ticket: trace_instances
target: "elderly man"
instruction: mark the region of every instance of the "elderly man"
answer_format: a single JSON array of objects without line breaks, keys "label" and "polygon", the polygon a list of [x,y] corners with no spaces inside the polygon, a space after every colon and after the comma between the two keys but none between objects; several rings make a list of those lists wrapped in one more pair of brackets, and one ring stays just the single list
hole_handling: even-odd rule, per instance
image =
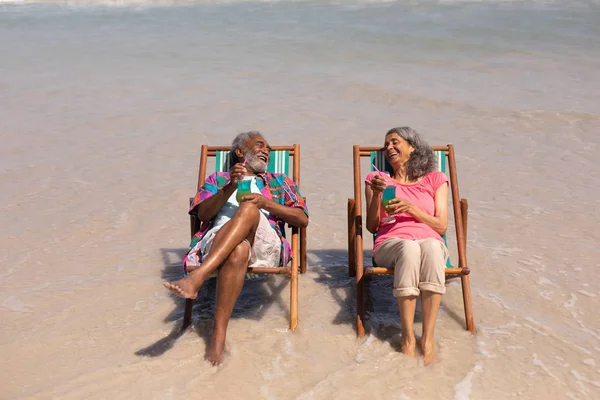
[{"label": "elderly man", "polygon": [[[228,173],[214,173],[210,175],[195,197],[189,213],[196,215],[202,222],[202,227],[193,240],[183,262],[186,276],[180,280],[164,283],[165,287],[180,297],[194,299],[203,283],[213,272],[218,271],[213,335],[205,358],[214,365],[221,363],[223,357],[227,326],[235,303],[241,291],[248,266],[268,266],[287,265],[291,256],[291,247],[283,237],[284,222],[299,227],[306,227],[308,223],[307,207],[295,183],[285,175],[266,172],[270,157],[270,146],[259,131],[239,133],[232,143],[231,154],[235,163]],[[239,202],[236,198],[238,181],[251,180],[251,194],[242,197]]]}]

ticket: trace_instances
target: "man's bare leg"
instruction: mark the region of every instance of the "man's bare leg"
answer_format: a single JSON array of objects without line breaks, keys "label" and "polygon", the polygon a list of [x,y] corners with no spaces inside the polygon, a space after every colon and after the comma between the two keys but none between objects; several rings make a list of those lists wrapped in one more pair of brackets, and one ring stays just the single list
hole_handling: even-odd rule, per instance
[{"label": "man's bare leg", "polygon": [[183,298],[195,299],[200,288],[208,276],[215,271],[225,261],[238,245],[245,240],[249,240],[252,245],[254,241],[254,236],[259,223],[260,212],[256,206],[250,203],[242,203],[231,220],[224,225],[218,232],[215,237],[210,253],[199,268],[193,271],[182,279],[175,281],[163,283],[165,287],[175,294]]},{"label": "man's bare leg", "polygon": [[414,318],[416,306],[416,296],[404,296],[397,298],[400,313],[402,334],[401,343],[401,352],[406,355],[413,357],[416,355],[416,339],[414,333]]},{"label": "man's bare leg", "polygon": [[213,331],[209,347],[205,358],[214,365],[222,363],[228,323],[235,304],[244,284],[244,279],[248,264],[248,260],[250,252],[250,247],[245,241],[237,246],[220,268],[217,280],[217,288]]},{"label": "man's bare leg", "polygon": [[421,294],[422,316],[422,337],[420,341],[420,345],[424,356],[424,361],[425,365],[429,365],[435,358],[435,351],[434,330],[438,311],[441,301],[442,294],[427,291],[422,291]]}]

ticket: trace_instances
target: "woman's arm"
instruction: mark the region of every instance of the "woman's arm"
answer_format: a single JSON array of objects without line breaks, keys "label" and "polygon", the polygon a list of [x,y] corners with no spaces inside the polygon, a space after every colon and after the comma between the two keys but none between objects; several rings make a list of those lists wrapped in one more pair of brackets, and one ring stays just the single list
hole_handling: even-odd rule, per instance
[{"label": "woman's arm", "polygon": [[401,213],[405,212],[409,214],[419,222],[424,223],[429,226],[435,231],[441,235],[445,233],[447,229],[448,217],[448,185],[446,181],[437,189],[434,195],[434,199],[435,211],[433,216],[426,213],[418,207],[403,199],[395,199],[390,202],[389,211],[391,213]]},{"label": "woman's arm", "polygon": [[380,209],[381,195],[386,185],[385,180],[379,176],[374,176],[371,183],[366,182],[365,189],[365,194],[367,206],[366,224],[367,230],[373,234],[375,234],[378,230],[380,222]]}]

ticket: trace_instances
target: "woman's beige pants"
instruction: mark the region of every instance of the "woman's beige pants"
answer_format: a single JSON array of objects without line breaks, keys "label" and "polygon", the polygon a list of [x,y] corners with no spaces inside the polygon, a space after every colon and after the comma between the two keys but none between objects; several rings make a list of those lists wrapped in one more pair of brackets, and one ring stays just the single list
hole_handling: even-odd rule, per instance
[{"label": "woman's beige pants", "polygon": [[374,255],[374,260],[379,267],[394,267],[393,295],[397,297],[418,296],[421,291],[429,291],[441,294],[445,293],[445,267],[448,251],[445,245],[439,240],[432,238],[421,240],[410,240],[394,238],[390,238],[378,246]]}]

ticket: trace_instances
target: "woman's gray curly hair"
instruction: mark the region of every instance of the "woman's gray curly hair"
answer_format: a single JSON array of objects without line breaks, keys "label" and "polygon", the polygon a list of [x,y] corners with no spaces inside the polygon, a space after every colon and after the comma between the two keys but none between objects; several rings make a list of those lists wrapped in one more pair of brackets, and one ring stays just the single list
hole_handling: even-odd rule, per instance
[{"label": "woman's gray curly hair", "polygon": [[437,170],[437,160],[431,147],[415,130],[409,127],[397,127],[391,129],[386,133],[386,137],[389,135],[394,133],[398,135],[414,148],[414,149],[405,165],[406,169],[407,177],[409,181],[415,181],[429,173]]},{"label": "woman's gray curly hair", "polygon": [[252,137],[258,136],[265,137],[258,131],[251,130],[251,131],[239,133],[234,139],[232,143],[231,148],[230,154],[233,160],[233,164],[238,163],[243,161],[243,159],[239,159],[236,153],[236,149],[241,149],[246,154],[246,150],[245,146],[248,140]]}]

